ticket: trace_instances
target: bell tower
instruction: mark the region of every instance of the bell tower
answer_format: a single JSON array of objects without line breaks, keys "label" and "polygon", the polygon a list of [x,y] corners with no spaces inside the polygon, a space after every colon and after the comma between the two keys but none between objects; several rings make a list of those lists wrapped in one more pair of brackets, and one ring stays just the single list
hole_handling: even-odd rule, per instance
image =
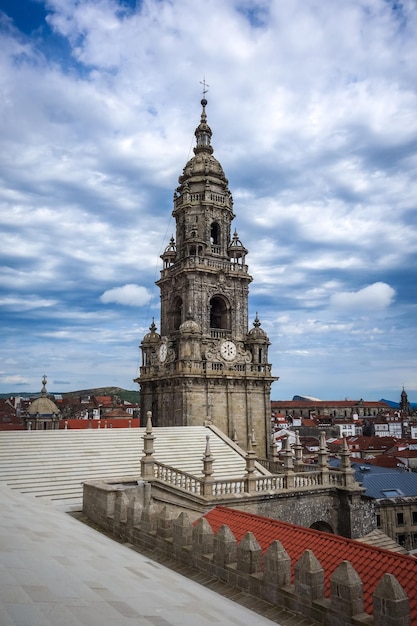
[{"label": "bell tower", "polygon": [[160,278],[156,284],[160,287],[161,308],[160,335],[153,324],[141,343],[142,361],[139,378],[142,416],[152,410],[154,425],[161,426],[201,425],[209,421],[246,449],[249,436],[259,456],[268,456],[270,427],[270,388],[274,379],[268,359],[269,339],[263,330],[257,314],[252,329],[248,332],[248,286],[252,280],[246,264],[247,250],[240,240],[236,230],[231,234],[233,217],[233,199],[222,167],[213,155],[211,143],[212,132],[207,122],[206,108],[207,100],[203,97],[201,119],[195,133],[196,143],[193,156],[185,166],[174,194],[173,216],[176,223],[176,238],[172,237],[161,258],[163,263]]}]

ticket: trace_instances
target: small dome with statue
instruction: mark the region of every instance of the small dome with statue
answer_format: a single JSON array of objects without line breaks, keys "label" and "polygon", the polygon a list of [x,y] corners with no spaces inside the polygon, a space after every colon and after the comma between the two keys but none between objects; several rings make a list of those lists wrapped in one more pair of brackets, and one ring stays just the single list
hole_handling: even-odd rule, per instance
[{"label": "small dome with statue", "polygon": [[190,159],[185,166],[179,180],[180,187],[177,189],[177,193],[181,193],[187,188],[192,194],[194,185],[200,186],[209,180],[211,184],[216,183],[220,188],[227,189],[228,181],[225,175],[222,167],[218,160],[213,156],[213,148],[211,145],[212,132],[207,122],[206,107],[208,102],[204,97],[201,101],[202,109],[201,120],[199,126],[195,129],[196,145],[193,150],[195,156]]},{"label": "small dome with statue", "polygon": [[253,328],[249,331],[247,336],[249,341],[263,341],[261,342],[270,341],[265,331],[261,327],[261,323],[258,317],[258,313],[256,313],[255,319],[253,323]]},{"label": "small dome with statue", "polygon": [[157,344],[160,342],[161,338],[160,334],[156,332],[156,326],[153,319],[151,326],[149,328],[150,333],[148,333],[143,337],[142,344]]},{"label": "small dome with statue", "polygon": [[40,430],[52,430],[59,429],[59,421],[61,417],[61,411],[53,401],[47,396],[46,384],[47,380],[44,374],[42,381],[42,388],[40,397],[37,397],[29,406],[23,417],[25,428],[29,430],[33,429]]},{"label": "small dome with statue", "polygon": [[43,376],[42,385],[41,396],[37,398],[29,405],[28,409],[28,413],[30,417],[38,416],[41,417],[47,417],[58,416],[60,415],[60,411],[57,406],[47,395],[46,384],[47,380],[45,375]]}]

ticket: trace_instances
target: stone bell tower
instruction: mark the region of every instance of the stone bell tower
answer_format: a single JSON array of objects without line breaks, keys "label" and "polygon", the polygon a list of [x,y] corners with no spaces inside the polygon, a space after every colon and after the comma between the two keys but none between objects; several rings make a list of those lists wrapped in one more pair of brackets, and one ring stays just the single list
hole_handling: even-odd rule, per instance
[{"label": "stone bell tower", "polygon": [[160,335],[153,324],[141,343],[142,361],[140,376],[135,380],[140,384],[142,416],[152,410],[154,425],[161,426],[203,425],[208,420],[245,448],[250,436],[259,456],[268,456],[270,427],[270,388],[274,379],[268,359],[269,340],[257,316],[248,333],[248,287],[251,280],[246,263],[247,252],[236,231],[231,235],[231,224],[234,217],[232,196],[222,167],[213,155],[211,143],[212,132],[207,123],[206,109],[207,100],[203,98],[201,120],[195,132],[196,142],[193,156],[185,166],[174,194],[173,216],[176,222],[176,238],[172,238],[161,257],[163,264],[160,278],[156,284],[160,287],[161,307]]}]

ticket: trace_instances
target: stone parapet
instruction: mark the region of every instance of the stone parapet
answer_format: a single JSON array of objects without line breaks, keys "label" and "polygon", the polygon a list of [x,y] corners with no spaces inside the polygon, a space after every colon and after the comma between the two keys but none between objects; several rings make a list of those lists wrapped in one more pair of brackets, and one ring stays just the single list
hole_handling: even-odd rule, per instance
[{"label": "stone parapet", "polygon": [[[344,561],[332,574],[330,582],[330,597],[324,596],[324,570],[312,551],[306,549],[294,565],[294,581],[290,579],[291,565],[289,556],[278,541],[273,541],[263,556],[260,546],[255,536],[249,531],[238,543],[229,528],[223,525],[215,535],[206,519],[202,518],[194,525],[184,511],[175,519],[166,507],[157,507],[153,502],[147,503],[143,486],[136,493],[127,486],[127,492],[114,485],[91,482],[84,485],[84,513],[94,523],[119,539],[127,541],[154,553],[156,557],[173,558],[178,562],[262,599],[309,618],[325,626],[411,626],[410,607],[409,599],[394,576],[386,574],[382,577],[373,594],[374,616],[363,613],[363,592],[360,577],[348,561]],[[134,519],[133,530],[130,524]]]}]

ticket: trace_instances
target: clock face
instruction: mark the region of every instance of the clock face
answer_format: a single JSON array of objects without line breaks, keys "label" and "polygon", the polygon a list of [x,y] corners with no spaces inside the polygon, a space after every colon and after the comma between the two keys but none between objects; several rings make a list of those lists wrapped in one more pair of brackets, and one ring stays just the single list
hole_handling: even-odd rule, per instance
[{"label": "clock face", "polygon": [[160,345],[159,350],[159,359],[162,363],[163,362],[166,360],[167,354],[167,345],[164,343]]},{"label": "clock face", "polygon": [[237,351],[236,348],[235,344],[231,341],[226,341],[221,344],[220,351],[221,355],[224,359],[229,361],[233,360],[236,356]]}]

